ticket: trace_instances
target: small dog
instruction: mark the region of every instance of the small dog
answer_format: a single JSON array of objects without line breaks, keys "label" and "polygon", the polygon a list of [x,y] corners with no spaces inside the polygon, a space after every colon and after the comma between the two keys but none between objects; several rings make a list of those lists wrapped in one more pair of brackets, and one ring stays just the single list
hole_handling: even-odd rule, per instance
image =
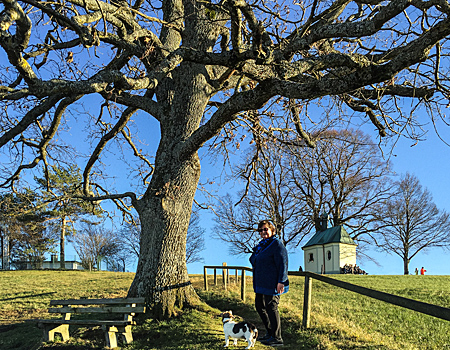
[{"label": "small dog", "polygon": [[229,343],[229,338],[232,338],[234,341],[233,345],[237,345],[237,339],[242,338],[246,339],[249,345],[244,349],[249,349],[254,346],[257,338],[258,332],[254,324],[245,321],[237,323],[232,321],[233,318],[232,311],[227,311],[220,314],[223,323],[225,338],[225,346],[223,347],[228,347]]}]

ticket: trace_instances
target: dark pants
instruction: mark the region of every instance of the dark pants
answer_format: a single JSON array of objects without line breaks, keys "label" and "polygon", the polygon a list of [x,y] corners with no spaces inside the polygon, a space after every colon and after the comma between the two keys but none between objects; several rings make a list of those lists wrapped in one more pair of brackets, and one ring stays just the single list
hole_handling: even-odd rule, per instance
[{"label": "dark pants", "polygon": [[280,297],[279,295],[265,295],[256,293],[255,300],[255,307],[266,329],[268,334],[278,340],[282,340],[281,333],[281,323],[278,308]]}]

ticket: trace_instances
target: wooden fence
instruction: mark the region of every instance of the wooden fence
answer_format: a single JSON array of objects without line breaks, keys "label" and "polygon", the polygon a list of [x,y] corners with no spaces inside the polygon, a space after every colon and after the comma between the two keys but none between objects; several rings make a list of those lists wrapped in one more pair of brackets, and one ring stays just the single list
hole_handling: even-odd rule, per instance
[{"label": "wooden fence", "polygon": [[246,267],[233,266],[229,266],[225,263],[221,266],[204,266],[204,289],[208,291],[207,269],[214,269],[214,285],[217,285],[217,270],[222,270],[222,282],[225,290],[230,281],[230,277],[229,270],[235,270],[235,283],[238,283],[239,276],[238,275],[238,271],[240,271],[241,285],[241,299],[245,302],[246,282],[245,284],[246,271],[252,272],[252,268]]},{"label": "wooden fence", "polygon": [[[303,315],[302,326],[307,329],[310,325],[311,301],[313,279],[319,280],[326,283],[363,295],[382,301],[405,308],[442,319],[450,321],[450,309],[443,307],[418,301],[363,287],[346,282],[341,281],[327,276],[305,271],[303,272],[287,272],[291,276],[305,276],[304,294]],[[214,269],[214,284],[217,285],[217,275],[216,271],[222,269],[223,282],[226,289],[226,285],[228,278],[228,270],[232,269],[236,270],[236,282],[239,269],[241,272],[241,299],[245,301],[245,271],[252,271],[252,269],[247,267],[227,266],[225,262],[223,266],[204,266],[204,280],[205,290],[208,290],[207,275],[207,268]]]}]

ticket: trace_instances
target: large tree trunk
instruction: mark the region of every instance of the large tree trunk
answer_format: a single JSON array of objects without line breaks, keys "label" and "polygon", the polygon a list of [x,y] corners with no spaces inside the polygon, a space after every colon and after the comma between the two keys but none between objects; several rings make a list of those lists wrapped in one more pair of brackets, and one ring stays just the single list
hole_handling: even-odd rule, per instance
[{"label": "large tree trunk", "polygon": [[[215,90],[210,84],[212,76],[218,73],[208,72],[203,65],[184,61],[156,88],[156,97],[163,107],[164,115],[160,118],[161,138],[155,160],[155,167],[149,187],[136,206],[141,222],[141,241],[139,261],[135,278],[129,290],[129,296],[145,296],[154,316],[159,317],[172,316],[176,311],[177,307],[198,302],[198,297],[189,281],[186,263],[186,238],[193,201],[200,176],[200,162],[196,149],[186,150],[184,142],[197,130],[204,115],[207,104]],[[183,9],[185,17],[183,41],[184,45],[206,51],[211,51],[220,32],[220,26],[226,22],[211,21],[209,12],[205,12],[200,3],[184,2],[179,1],[179,9]],[[172,31],[173,37],[164,36],[164,42],[169,46],[178,47],[181,41],[180,32]]]},{"label": "large tree trunk", "polygon": [[141,222],[141,232],[140,255],[135,278],[129,290],[129,296],[145,296],[154,316],[159,318],[173,315],[178,307],[197,302],[198,298],[189,281],[186,263],[186,238],[193,201],[200,175],[200,162],[197,152],[186,154],[180,152],[183,141],[198,128],[208,99],[201,89],[205,84],[205,77],[196,71],[192,64],[183,68],[184,73],[180,73],[184,88],[175,94],[170,107],[170,116],[161,122],[161,138],[155,161],[155,169],[149,186],[145,194],[136,206]]},{"label": "large tree trunk", "polygon": [[170,163],[163,169],[159,171],[160,175],[155,173],[150,185],[150,194],[145,196],[138,207],[142,230],[141,239],[140,257],[135,278],[129,290],[129,296],[145,296],[154,316],[159,318],[174,315],[177,307],[181,307],[185,304],[194,304],[197,300],[197,296],[189,281],[186,263],[186,235],[194,196],[200,173],[200,163],[197,155],[193,155],[189,160],[175,165]]}]

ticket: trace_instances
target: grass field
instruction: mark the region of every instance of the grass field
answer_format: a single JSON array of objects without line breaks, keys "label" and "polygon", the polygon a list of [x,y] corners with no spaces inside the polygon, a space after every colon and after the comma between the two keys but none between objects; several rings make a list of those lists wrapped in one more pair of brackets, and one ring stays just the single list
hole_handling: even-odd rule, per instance
[{"label": "grass field", "polygon": [[[301,328],[304,278],[292,276],[290,292],[282,297],[280,305],[283,328],[284,348],[295,349],[375,349],[385,350],[408,349],[450,349],[450,322],[424,315],[334,287],[318,281],[313,281],[311,327],[306,330]],[[103,332],[97,328],[92,329],[80,328],[73,331],[73,338],[67,343],[40,344],[41,331],[31,319],[51,317],[46,312],[50,299],[124,297],[133,277],[131,273],[64,271],[2,271],[0,275],[0,350],[68,349],[72,350],[91,349],[101,349],[103,345]],[[186,310],[170,320],[160,321],[142,318],[140,324],[133,331],[135,342],[123,348],[131,350],[170,349],[200,350],[205,349],[222,349],[224,344],[221,320],[217,316],[220,310],[232,309],[234,313],[262,328],[253,306],[253,297],[250,278],[245,303],[240,300],[240,286],[231,283],[226,291],[219,285],[206,292],[202,290],[203,278],[199,275],[192,275],[191,279],[204,303],[197,309]],[[447,307],[450,300],[450,285],[448,276],[363,276],[339,275],[334,277],[351,283],[405,297]],[[229,348],[244,348],[247,342],[239,341],[238,346]],[[269,349],[258,343],[254,349]]]}]

